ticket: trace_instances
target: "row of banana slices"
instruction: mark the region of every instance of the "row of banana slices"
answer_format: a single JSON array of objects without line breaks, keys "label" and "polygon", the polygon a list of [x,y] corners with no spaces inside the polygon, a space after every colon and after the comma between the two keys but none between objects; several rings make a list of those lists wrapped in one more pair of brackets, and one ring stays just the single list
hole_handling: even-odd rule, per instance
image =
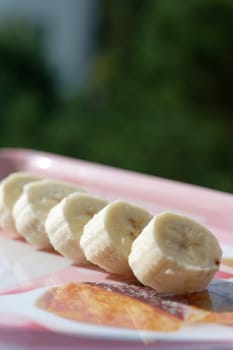
[{"label": "row of banana slices", "polygon": [[145,210],[124,200],[117,200],[110,202],[96,196],[89,194],[84,190],[74,185],[49,179],[43,179],[28,173],[18,172],[5,177],[0,185],[0,227],[7,231],[12,231],[24,237],[27,242],[41,249],[53,248],[65,257],[77,264],[83,264],[90,262],[109,272],[127,276],[133,273],[140,282],[161,292],[179,294],[205,290],[218,269],[221,261],[222,252],[218,242],[214,235],[201,225],[187,217],[168,212],[153,216]]}]

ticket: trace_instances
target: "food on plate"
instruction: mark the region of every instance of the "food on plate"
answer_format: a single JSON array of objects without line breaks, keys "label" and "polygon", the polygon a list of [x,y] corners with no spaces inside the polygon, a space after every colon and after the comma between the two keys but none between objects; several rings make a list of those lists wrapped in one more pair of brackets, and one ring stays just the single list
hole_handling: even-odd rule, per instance
[{"label": "food on plate", "polygon": [[3,180],[0,185],[0,225],[4,230],[16,232],[23,237],[29,243],[41,249],[48,249],[53,248],[65,257],[77,264],[93,263],[108,272],[125,276],[126,278],[134,276],[141,284],[154,288],[158,293],[183,294],[201,291],[206,289],[220,266],[222,257],[222,251],[216,238],[207,228],[187,217],[170,212],[163,212],[153,217],[148,211],[125,200],[117,200],[110,202],[90,194],[75,185],[55,180],[43,179],[37,176],[23,172],[18,172],[10,175]]},{"label": "food on plate", "polygon": [[87,262],[87,261],[80,246],[80,239],[83,232],[84,225],[98,212],[108,204],[108,202],[95,196],[85,193],[72,193],[66,197],[59,203],[53,207],[49,213],[45,223],[45,229],[48,235],[49,239],[55,250],[61,253],[62,255],[76,263],[82,264]]},{"label": "food on plate", "polygon": [[83,233],[80,240],[80,245],[87,260],[97,265],[108,272],[127,275],[132,273],[128,263],[128,255],[129,255],[132,243],[146,225],[152,218],[151,214],[145,210],[126,201],[117,200],[110,203],[106,206],[98,213],[85,225]]},{"label": "food on plate", "polygon": [[15,204],[13,211],[13,215],[17,232],[21,235],[31,244],[39,248],[47,249],[52,247],[45,230],[45,221],[50,210],[66,196],[73,192],[85,191],[71,184],[53,180],[41,180],[28,184],[24,186],[23,192]]},{"label": "food on plate", "polygon": [[4,230],[11,232],[17,233],[17,232],[12,214],[13,207],[15,203],[21,194],[23,190],[24,185],[31,182],[42,179],[39,177],[26,172],[16,172],[11,174],[2,180],[0,184],[0,227]]},{"label": "food on plate", "polygon": [[71,283],[66,285],[53,288],[46,292],[37,302],[37,306],[49,312],[68,319],[87,323],[132,329],[139,330],[148,330],[168,332],[175,331],[179,329],[182,323],[181,319],[170,313],[157,307],[152,306],[142,301],[123,294],[105,289],[97,285],[91,285],[83,283]]},{"label": "food on plate", "polygon": [[203,226],[187,217],[173,213],[165,212],[154,217],[135,240],[132,245],[131,251],[129,255],[129,265],[137,279],[144,285],[154,288],[159,292],[165,293],[182,294],[195,292],[205,290],[220,266],[222,255],[222,251],[217,240],[214,235]]},{"label": "food on plate", "polygon": [[43,293],[36,301],[36,306],[46,311],[61,317],[75,321],[99,325],[111,326],[139,330],[151,330],[159,332],[176,331],[185,326],[189,326],[193,324],[221,324],[229,326],[233,326],[233,309],[232,282],[216,280],[210,284],[209,291],[175,296],[159,294],[157,291],[150,287],[134,284],[118,283],[110,281],[106,282],[82,282],[70,283],[50,288]]}]

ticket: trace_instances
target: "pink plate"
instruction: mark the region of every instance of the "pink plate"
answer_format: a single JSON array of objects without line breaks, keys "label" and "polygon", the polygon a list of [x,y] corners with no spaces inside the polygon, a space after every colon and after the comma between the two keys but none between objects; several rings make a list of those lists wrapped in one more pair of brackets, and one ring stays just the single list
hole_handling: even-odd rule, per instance
[{"label": "pink plate", "polygon": [[[66,259],[55,253],[37,250],[7,232],[0,231],[0,349],[28,349],[34,346],[43,349],[81,349],[85,348],[90,349],[139,349],[143,348],[170,349],[193,349],[199,346],[206,349],[233,349],[233,298],[228,299],[229,309],[223,304],[221,316],[226,315],[227,321],[201,321],[194,324],[186,324],[175,331],[146,331],[139,328],[129,329],[122,326],[116,327],[66,319],[57,315],[41,309],[36,306],[37,300],[53,287],[73,283],[86,282],[119,283],[126,285],[130,281],[122,280],[99,269],[74,266]],[[153,215],[165,210],[170,210],[187,215],[203,224],[217,236],[223,249],[224,257],[220,271],[216,276],[214,283],[210,288],[209,298],[213,309],[224,302],[224,295],[216,297],[214,293],[215,288],[223,294],[225,288],[227,298],[229,291],[233,291],[233,195],[200,187],[159,178],[47,153],[23,149],[1,149],[0,154],[0,179],[15,171],[27,171],[44,177],[64,180],[78,185],[108,200],[125,199],[150,211]]]}]

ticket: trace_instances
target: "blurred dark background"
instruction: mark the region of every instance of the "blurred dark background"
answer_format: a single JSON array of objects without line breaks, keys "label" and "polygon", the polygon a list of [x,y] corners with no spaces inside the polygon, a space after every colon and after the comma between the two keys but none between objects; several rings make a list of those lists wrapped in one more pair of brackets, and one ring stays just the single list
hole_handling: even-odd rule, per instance
[{"label": "blurred dark background", "polygon": [[39,2],[27,0],[0,0],[0,147],[32,148],[47,151],[204,186],[233,193],[233,149],[232,145],[233,125],[233,0],[190,0],[184,1],[162,0],[120,0],[116,1],[102,0],[43,0]]}]

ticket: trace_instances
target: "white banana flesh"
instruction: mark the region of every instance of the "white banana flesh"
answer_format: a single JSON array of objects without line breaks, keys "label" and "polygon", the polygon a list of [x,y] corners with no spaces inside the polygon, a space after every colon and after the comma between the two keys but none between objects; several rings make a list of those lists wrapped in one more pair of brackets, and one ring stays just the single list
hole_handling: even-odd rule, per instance
[{"label": "white banana flesh", "polygon": [[95,196],[84,193],[72,193],[66,197],[54,207],[53,207],[49,213],[45,223],[45,229],[48,235],[50,241],[55,250],[73,262],[79,264],[86,264],[87,261],[80,246],[80,239],[82,235],[84,226],[92,217],[108,204],[108,202]]},{"label": "white banana flesh", "polygon": [[219,268],[222,256],[222,251],[217,240],[213,234],[200,224],[184,216],[168,212],[164,212],[152,219],[133,243],[129,257],[129,264],[136,278],[143,284],[151,287],[162,293],[181,294],[190,293],[205,290]]},{"label": "white banana flesh", "polygon": [[0,184],[0,226],[3,230],[15,233],[17,233],[12,213],[13,208],[16,202],[21,194],[23,190],[24,185],[34,181],[42,179],[38,177],[26,172],[16,172],[11,174],[2,180]]},{"label": "white banana flesh", "polygon": [[131,204],[126,201],[117,200],[110,203],[97,214],[85,225],[83,233],[80,240],[80,245],[87,260],[97,265],[107,271],[112,273],[129,275],[132,274],[128,264],[128,257],[132,243],[152,217],[146,210]]},{"label": "white banana flesh", "polygon": [[50,249],[52,246],[45,230],[45,222],[50,210],[66,196],[71,193],[83,191],[84,190],[70,184],[52,180],[43,180],[25,185],[22,194],[17,201],[13,209],[13,215],[17,232],[24,237],[27,242],[41,249]]}]

